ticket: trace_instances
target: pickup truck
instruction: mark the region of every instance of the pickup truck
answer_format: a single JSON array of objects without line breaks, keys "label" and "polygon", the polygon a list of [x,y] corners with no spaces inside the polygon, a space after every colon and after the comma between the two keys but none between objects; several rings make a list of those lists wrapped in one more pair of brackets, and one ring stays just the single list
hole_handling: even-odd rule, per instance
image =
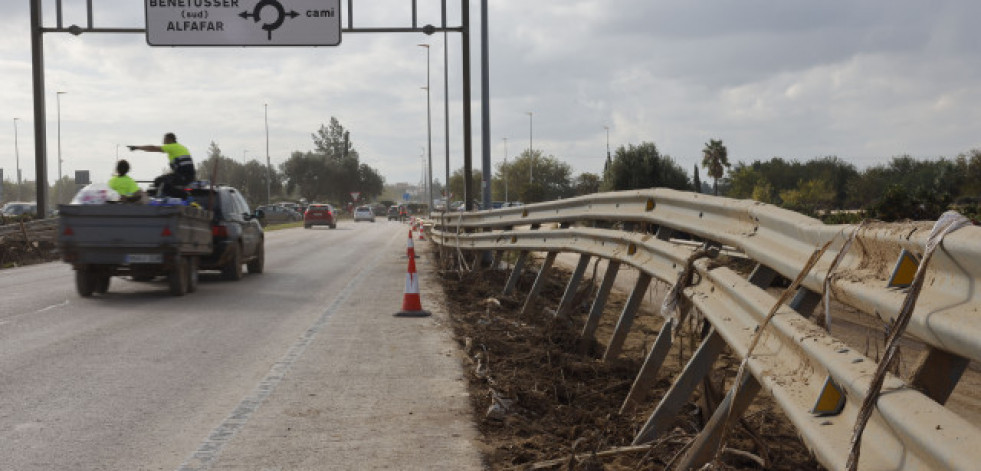
[{"label": "pickup truck", "polygon": [[167,276],[170,294],[180,296],[197,289],[199,258],[211,255],[214,248],[212,233],[212,212],[203,209],[181,205],[165,206],[121,204],[100,204],[96,205],[59,205],[58,247],[64,261],[71,264],[75,270],[76,286],[79,296],[88,297],[95,293],[102,294],[107,293],[111,276],[130,276],[136,280],[148,280],[161,275]]}]

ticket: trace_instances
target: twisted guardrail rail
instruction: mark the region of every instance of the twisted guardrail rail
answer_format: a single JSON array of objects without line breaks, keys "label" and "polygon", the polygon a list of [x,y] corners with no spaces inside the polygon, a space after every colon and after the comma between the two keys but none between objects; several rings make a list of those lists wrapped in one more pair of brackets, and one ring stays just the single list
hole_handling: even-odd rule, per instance
[{"label": "twisted guardrail rail", "polygon": [[[556,311],[566,311],[592,257],[608,260],[608,266],[582,333],[592,338],[620,265],[634,266],[641,273],[606,346],[605,359],[618,356],[646,288],[653,278],[674,287],[681,309],[662,308],[665,321],[622,408],[634,407],[647,397],[681,323],[692,308],[700,312],[712,328],[635,438],[635,445],[650,442],[663,435],[725,347],[744,360],[747,373],[728,393],[714,415],[680,462],[679,469],[697,468],[715,457],[730,422],[741,414],[761,390],[766,390],[784,411],[819,461],[829,469],[845,469],[853,435],[861,438],[859,469],[975,469],[981,461],[981,429],[943,406],[970,362],[981,359],[981,227],[968,227],[948,235],[924,271],[922,292],[912,311],[906,332],[928,347],[909,378],[887,375],[864,433],[853,433],[876,370],[876,362],[833,337],[812,314],[824,294],[869,316],[891,322],[900,314],[907,292],[887,285],[899,253],[923,254],[932,223],[825,225],[817,220],[766,204],[663,189],[606,193],[507,209],[432,216],[431,238],[435,243],[463,251],[519,252],[505,291],[512,291],[532,251],[547,252],[525,306],[535,297],[558,252],[580,253],[580,259]],[[747,277],[713,261],[711,257],[722,245],[756,262],[756,269]],[[784,304],[766,290],[778,275],[800,282],[791,302]],[[654,233],[632,232],[608,228],[643,225]],[[841,402],[828,408],[818,404],[838,391]],[[701,247],[690,244],[691,235],[705,242]]]}]

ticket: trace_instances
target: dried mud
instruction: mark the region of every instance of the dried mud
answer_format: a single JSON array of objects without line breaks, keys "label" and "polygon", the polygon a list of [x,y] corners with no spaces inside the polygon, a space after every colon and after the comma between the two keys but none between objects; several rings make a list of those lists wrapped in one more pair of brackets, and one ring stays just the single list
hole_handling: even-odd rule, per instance
[{"label": "dried mud", "polygon": [[[653,446],[642,450],[629,446],[698,344],[702,328],[696,318],[687,323],[660,373],[658,381],[643,404],[621,415],[620,409],[661,323],[651,312],[639,312],[619,358],[611,361],[601,361],[606,346],[599,342],[582,340],[580,333],[592,300],[588,273],[570,319],[554,317],[555,302],[544,304],[544,300],[560,300],[569,273],[553,269],[555,276],[523,316],[520,312],[537,270],[527,270],[512,296],[500,295],[509,273],[497,269],[472,272],[442,271],[442,276],[455,336],[464,351],[472,405],[480,429],[485,465],[488,469],[653,470],[672,469],[704,423],[708,413],[702,399],[704,384],[683,408],[668,431],[657,437]],[[730,433],[726,451],[712,465],[716,469],[758,469],[801,470],[820,469],[781,412],[768,397],[760,396]],[[610,339],[626,297],[621,293],[612,293],[598,330],[597,339]],[[712,376],[712,391],[726,391],[739,361],[724,353],[716,363]]]}]

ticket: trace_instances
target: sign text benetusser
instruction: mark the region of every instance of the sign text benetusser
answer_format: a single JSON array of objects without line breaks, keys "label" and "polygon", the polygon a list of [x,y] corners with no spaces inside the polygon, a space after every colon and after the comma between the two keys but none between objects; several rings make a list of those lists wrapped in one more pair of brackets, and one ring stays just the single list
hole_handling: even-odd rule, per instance
[{"label": "sign text benetusser", "polygon": [[147,43],[152,46],[335,46],[341,43],[341,21],[340,0],[145,0]]}]

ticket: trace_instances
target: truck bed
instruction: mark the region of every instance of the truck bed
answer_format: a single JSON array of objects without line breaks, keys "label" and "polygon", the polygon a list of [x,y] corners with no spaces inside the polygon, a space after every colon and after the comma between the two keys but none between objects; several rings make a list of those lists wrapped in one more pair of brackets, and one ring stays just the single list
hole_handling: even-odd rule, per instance
[{"label": "truck bed", "polygon": [[65,262],[77,264],[112,264],[163,263],[168,256],[206,255],[212,253],[211,212],[193,207],[116,204],[98,205],[59,205],[58,245]]}]

